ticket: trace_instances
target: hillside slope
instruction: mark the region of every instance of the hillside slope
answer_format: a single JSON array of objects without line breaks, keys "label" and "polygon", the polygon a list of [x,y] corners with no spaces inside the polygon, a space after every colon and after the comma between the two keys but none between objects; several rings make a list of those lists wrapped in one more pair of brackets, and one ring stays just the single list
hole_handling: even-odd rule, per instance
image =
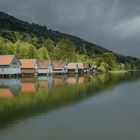
[{"label": "hillside slope", "polygon": [[63,38],[67,38],[74,42],[77,47],[77,50],[80,50],[81,47],[81,53],[83,53],[82,50],[86,49],[88,54],[88,56],[90,52],[93,56],[94,52],[96,54],[101,54],[108,51],[108,50],[97,45],[83,40],[77,37],[62,33],[57,31],[52,31],[54,30],[49,29],[45,26],[41,26],[37,24],[32,23],[32,24],[17,19],[12,16],[9,16],[8,14],[1,12],[0,13],[0,29],[4,29],[12,31],[25,32],[29,33],[30,34],[34,34],[38,36],[39,37],[49,38],[56,42]]},{"label": "hillside slope", "polygon": [[[106,49],[102,47],[84,40],[79,38],[78,37],[66,34],[56,31],[49,29],[45,26],[41,26],[37,24],[32,23],[32,24],[20,20],[3,12],[0,12],[0,30],[3,31],[1,30],[11,31],[15,31],[21,33],[26,33],[30,35],[34,35],[38,37],[39,38],[45,38],[45,39],[49,38],[55,42],[57,43],[58,42],[62,39],[65,38],[70,40],[73,41],[76,47],[77,52],[81,54],[87,55],[88,57],[92,58],[94,55],[99,56],[105,53],[106,52],[111,52],[111,51]],[[130,56],[125,57],[125,56],[114,53],[113,54],[117,57],[117,61],[120,63],[124,63],[127,62],[129,63],[133,61],[137,65],[139,65],[140,61],[140,60],[134,57],[130,57]],[[7,36],[3,36],[4,38]]]}]

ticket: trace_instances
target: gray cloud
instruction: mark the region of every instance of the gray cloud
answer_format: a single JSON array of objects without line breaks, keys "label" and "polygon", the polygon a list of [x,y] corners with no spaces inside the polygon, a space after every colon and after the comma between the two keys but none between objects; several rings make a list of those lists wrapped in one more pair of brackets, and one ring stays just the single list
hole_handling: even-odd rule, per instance
[{"label": "gray cloud", "polygon": [[122,54],[127,55],[131,55],[135,56],[140,57],[140,38],[139,40],[140,32],[140,0],[106,0],[102,1],[96,0],[26,0],[22,1],[16,0],[0,0],[0,9],[19,18],[27,21],[32,22],[38,23],[42,25],[46,25],[50,28],[78,36],[82,38]]}]

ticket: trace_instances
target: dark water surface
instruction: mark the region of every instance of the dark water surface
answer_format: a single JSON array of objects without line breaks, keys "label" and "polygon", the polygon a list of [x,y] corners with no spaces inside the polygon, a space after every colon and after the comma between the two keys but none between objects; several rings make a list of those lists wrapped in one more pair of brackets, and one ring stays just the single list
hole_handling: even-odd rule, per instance
[{"label": "dark water surface", "polygon": [[[110,74],[89,75],[79,76],[76,75],[72,76],[65,76],[43,77],[39,77],[35,79],[31,78],[17,79],[12,80],[8,79],[0,79],[0,95],[2,99],[0,101],[0,105],[4,107],[7,106],[8,101],[5,106],[3,100],[7,100],[10,98],[14,98],[14,100],[22,99],[21,94],[27,94],[22,92],[28,92],[28,94],[36,94],[34,96],[39,96],[38,90],[44,90],[54,89],[52,92],[53,96],[49,94],[49,103],[44,105],[44,109],[42,106],[35,109],[28,110],[28,113],[15,111],[13,114],[12,109],[8,115],[3,113],[3,108],[1,108],[0,133],[0,140],[140,140],[140,73],[132,73]],[[77,93],[79,88],[81,93]],[[60,91],[65,91],[65,93],[61,93]],[[72,88],[75,88],[74,92]],[[17,96],[21,96],[20,98]]]}]

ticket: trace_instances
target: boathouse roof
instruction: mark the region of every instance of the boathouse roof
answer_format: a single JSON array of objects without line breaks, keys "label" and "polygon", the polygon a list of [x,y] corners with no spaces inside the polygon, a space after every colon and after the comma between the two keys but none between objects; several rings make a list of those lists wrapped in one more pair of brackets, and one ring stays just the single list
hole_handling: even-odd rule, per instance
[{"label": "boathouse roof", "polygon": [[66,63],[66,61],[62,60],[52,60],[52,64],[54,69],[62,69],[63,67]]},{"label": "boathouse roof", "polygon": [[22,63],[21,68],[23,68],[27,69],[32,68],[30,69],[35,68],[36,63],[36,59],[20,59],[21,65]]},{"label": "boathouse roof", "polygon": [[15,57],[15,55],[0,55],[0,65],[10,65],[12,61]]},{"label": "boathouse roof", "polygon": [[41,61],[37,61],[37,64],[38,68],[47,68],[50,61],[48,60],[39,60]]}]

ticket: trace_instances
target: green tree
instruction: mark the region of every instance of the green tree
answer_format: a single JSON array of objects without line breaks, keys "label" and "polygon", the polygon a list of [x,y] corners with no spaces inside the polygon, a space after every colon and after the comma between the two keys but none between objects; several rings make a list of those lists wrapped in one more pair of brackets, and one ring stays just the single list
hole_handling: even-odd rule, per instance
[{"label": "green tree", "polygon": [[45,47],[41,47],[43,48],[38,49],[38,53],[39,53],[41,59],[44,60],[50,60],[50,57],[48,51]]},{"label": "green tree", "polygon": [[48,39],[43,42],[44,47],[48,50],[49,55],[51,59],[54,59],[55,55],[54,57],[55,53],[54,55],[55,51],[55,43],[50,39]]},{"label": "green tree", "polygon": [[104,62],[108,64],[110,66],[109,69],[110,70],[114,70],[116,66],[117,62],[117,58],[116,57],[113,53],[109,52],[105,53],[104,53],[102,57],[103,57]]},{"label": "green tree", "polygon": [[69,61],[72,61],[76,59],[76,48],[75,44],[71,41],[67,39],[62,39],[62,41],[61,39],[59,43],[58,41],[57,47],[60,49],[57,49],[59,55],[61,59]]}]

